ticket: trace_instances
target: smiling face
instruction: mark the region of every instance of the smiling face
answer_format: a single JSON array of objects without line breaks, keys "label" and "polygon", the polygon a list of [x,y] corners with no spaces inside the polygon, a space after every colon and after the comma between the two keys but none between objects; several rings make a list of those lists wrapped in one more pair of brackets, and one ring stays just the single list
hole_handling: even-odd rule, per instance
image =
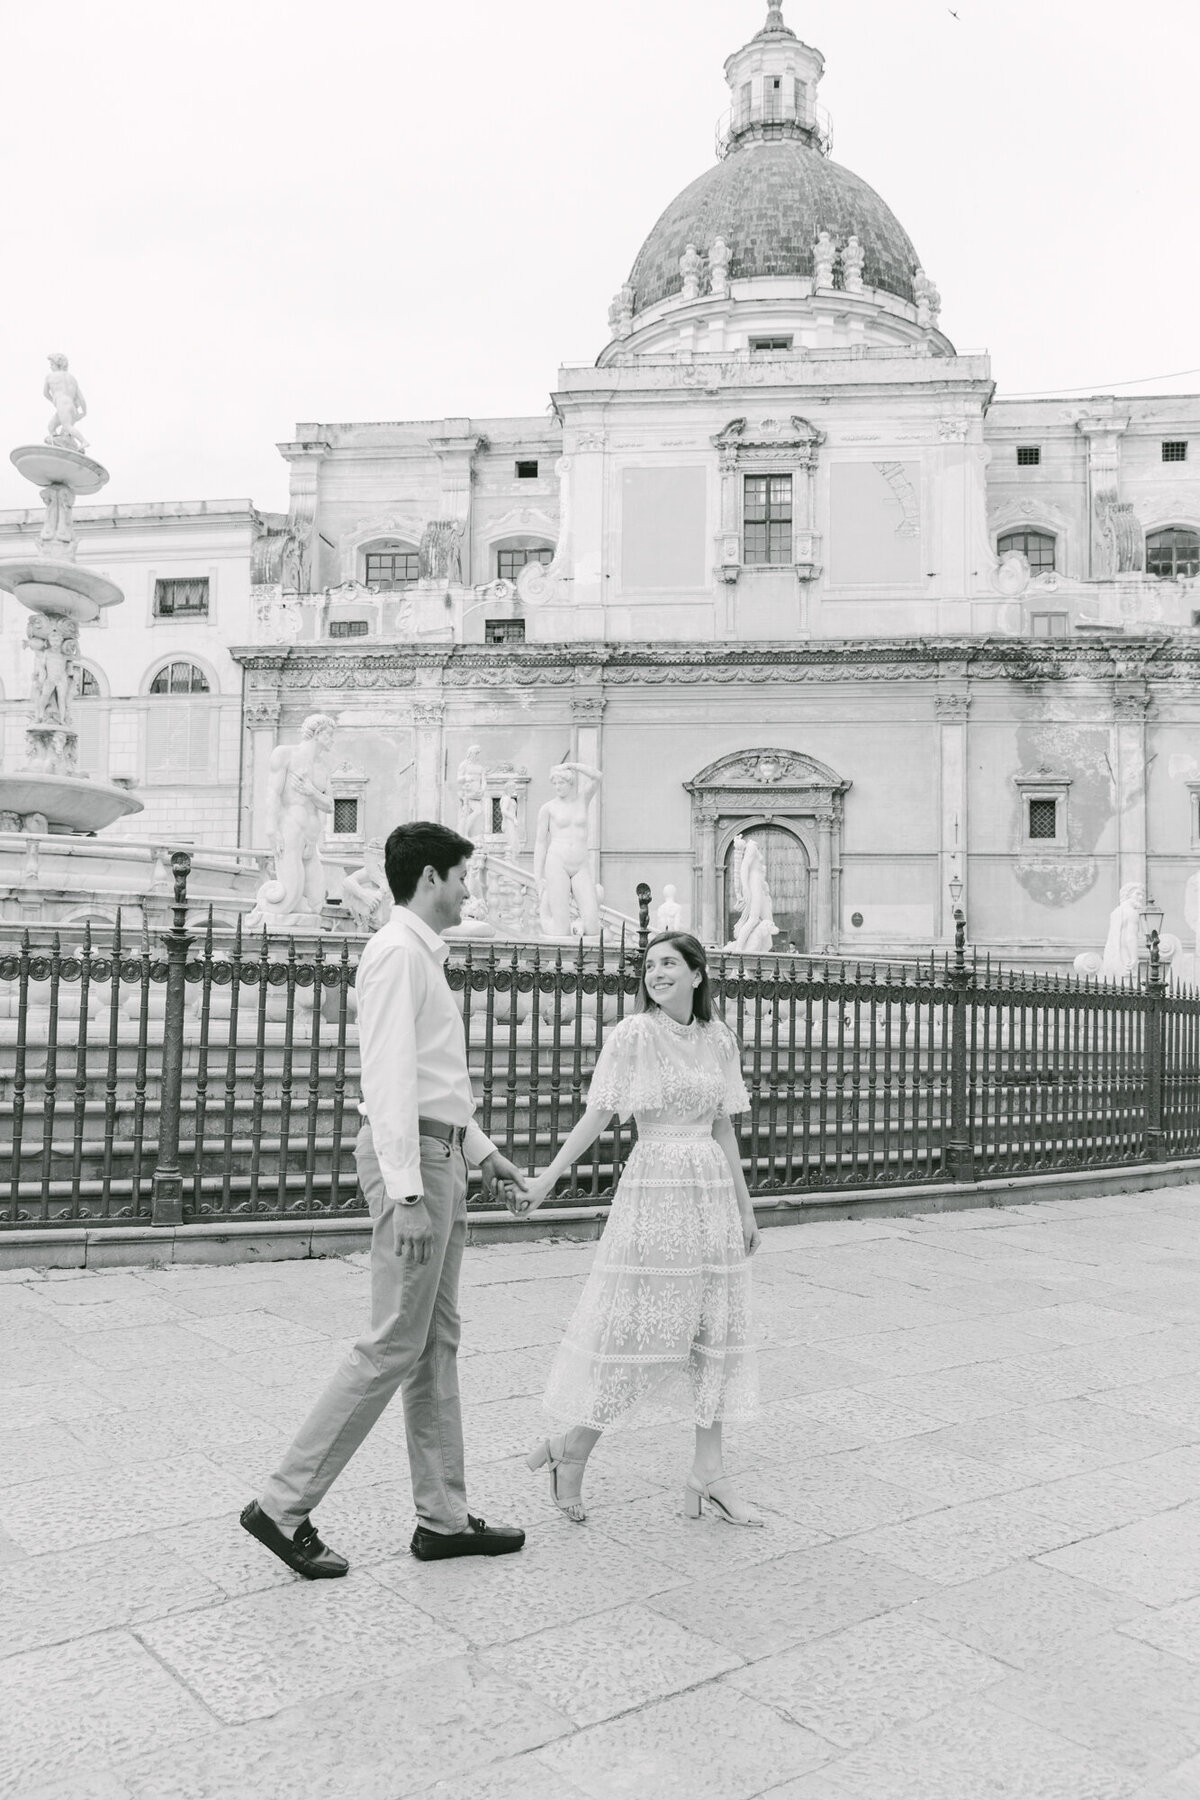
[{"label": "smiling face", "polygon": [[431,882],[430,895],[429,922],[435,930],[441,931],[461,923],[464,906],[470,896],[467,884],[467,873],[471,858],[467,857],[452,866],[444,879],[431,867],[426,870],[422,880]]},{"label": "smiling face", "polygon": [[694,994],[702,979],[700,971],[693,969],[675,944],[668,941],[651,947],[647,953],[644,975],[647,992],[651,1000],[672,1018],[684,1023],[692,1017]]}]

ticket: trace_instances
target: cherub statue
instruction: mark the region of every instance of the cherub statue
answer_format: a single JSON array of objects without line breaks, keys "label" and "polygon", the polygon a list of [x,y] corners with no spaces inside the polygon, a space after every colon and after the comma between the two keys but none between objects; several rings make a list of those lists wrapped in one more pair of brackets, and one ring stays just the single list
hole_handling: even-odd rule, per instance
[{"label": "cherub statue", "polygon": [[55,407],[54,415],[50,420],[46,440],[47,444],[83,453],[87,448],[87,443],[75,429],[78,420],[87,415],[87,407],[76,377],[69,372],[67,357],[60,353],[53,353],[48,357],[52,369],[44,384],[44,397]]},{"label": "cherub statue", "polygon": [[842,251],[842,266],[845,291],[849,293],[862,293],[864,285],[862,273],[865,257],[864,251],[856,235],[850,235]]},{"label": "cherub statue", "polygon": [[680,272],[682,279],[682,297],[685,301],[698,299],[700,277],[703,265],[694,243],[689,242],[679,261]]},{"label": "cherub statue", "polygon": [[814,273],[814,285],[817,290],[830,289],[833,284],[833,275],[836,247],[833,239],[828,231],[822,230],[819,234],[813,247]]},{"label": "cherub statue", "polygon": [[722,236],[713,239],[709,251],[710,289],[713,296],[725,296],[729,290],[729,268],[731,253],[728,245]]}]

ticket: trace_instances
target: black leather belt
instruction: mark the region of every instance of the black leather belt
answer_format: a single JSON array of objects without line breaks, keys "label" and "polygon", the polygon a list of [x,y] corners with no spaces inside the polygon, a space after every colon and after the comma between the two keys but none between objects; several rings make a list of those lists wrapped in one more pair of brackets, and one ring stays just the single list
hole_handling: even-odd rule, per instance
[{"label": "black leather belt", "polygon": [[419,1136],[431,1137],[455,1146],[461,1147],[465,1136],[466,1127],[450,1125],[436,1120],[420,1117],[418,1121],[418,1130]]}]

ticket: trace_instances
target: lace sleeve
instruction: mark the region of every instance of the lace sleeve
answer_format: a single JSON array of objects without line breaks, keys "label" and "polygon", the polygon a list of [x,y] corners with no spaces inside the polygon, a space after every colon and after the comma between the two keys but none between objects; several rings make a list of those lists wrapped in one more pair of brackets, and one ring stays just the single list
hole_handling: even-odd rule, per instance
[{"label": "lace sleeve", "polygon": [[722,1023],[717,1022],[714,1027],[717,1057],[725,1080],[725,1091],[721,1109],[724,1114],[732,1115],[748,1112],[752,1104],[744,1082],[741,1063],[741,1047],[734,1033]]},{"label": "lace sleeve", "polygon": [[587,1106],[616,1112],[624,1123],[636,1111],[657,1110],[664,1106],[664,1087],[662,1073],[645,1016],[636,1015],[623,1021],[610,1033],[601,1050],[588,1091]]}]

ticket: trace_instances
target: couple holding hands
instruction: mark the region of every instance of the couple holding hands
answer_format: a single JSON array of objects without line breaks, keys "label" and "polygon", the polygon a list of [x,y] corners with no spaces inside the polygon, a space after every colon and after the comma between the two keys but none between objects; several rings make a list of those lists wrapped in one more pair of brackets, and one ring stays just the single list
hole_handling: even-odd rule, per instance
[{"label": "couple holding hands", "polygon": [[472,1163],[518,1217],[545,1203],[561,1175],[592,1146],[613,1115],[636,1118],[638,1138],[622,1175],[591,1272],[550,1370],[544,1405],[561,1429],[534,1447],[528,1466],[548,1469],[554,1503],[571,1522],[583,1523],[582,1481],[588,1457],[602,1433],[624,1420],[652,1393],[657,1404],[675,1391],[695,1426],[695,1457],[684,1487],[684,1513],[696,1519],[705,1505],[730,1524],[757,1525],[722,1466],[722,1422],[748,1416],[757,1401],[757,1379],[751,1331],[749,1259],[760,1243],[730,1116],[748,1108],[737,1041],[713,1012],[703,948],[685,932],[660,933],[647,946],[635,1012],[611,1030],[598,1059],[583,1114],[543,1174],[523,1176],[476,1126],[461,1017],[445,977],[445,931],[461,920],[472,843],[444,825],[414,821],[388,837],[383,865],[396,904],[390,919],[364,948],[357,973],[363,1120],[356,1144],[357,1171],[372,1219],[370,1324],[338,1368],[259,1497],[241,1512],[241,1525],[292,1568],[309,1579],[345,1575],[348,1561],[321,1542],[310,1514],[400,1389],[417,1522],[410,1549],[420,1560],[519,1552],[525,1532],[487,1523],[468,1510],[457,1368],[459,1275],[467,1233],[467,1170]]}]

